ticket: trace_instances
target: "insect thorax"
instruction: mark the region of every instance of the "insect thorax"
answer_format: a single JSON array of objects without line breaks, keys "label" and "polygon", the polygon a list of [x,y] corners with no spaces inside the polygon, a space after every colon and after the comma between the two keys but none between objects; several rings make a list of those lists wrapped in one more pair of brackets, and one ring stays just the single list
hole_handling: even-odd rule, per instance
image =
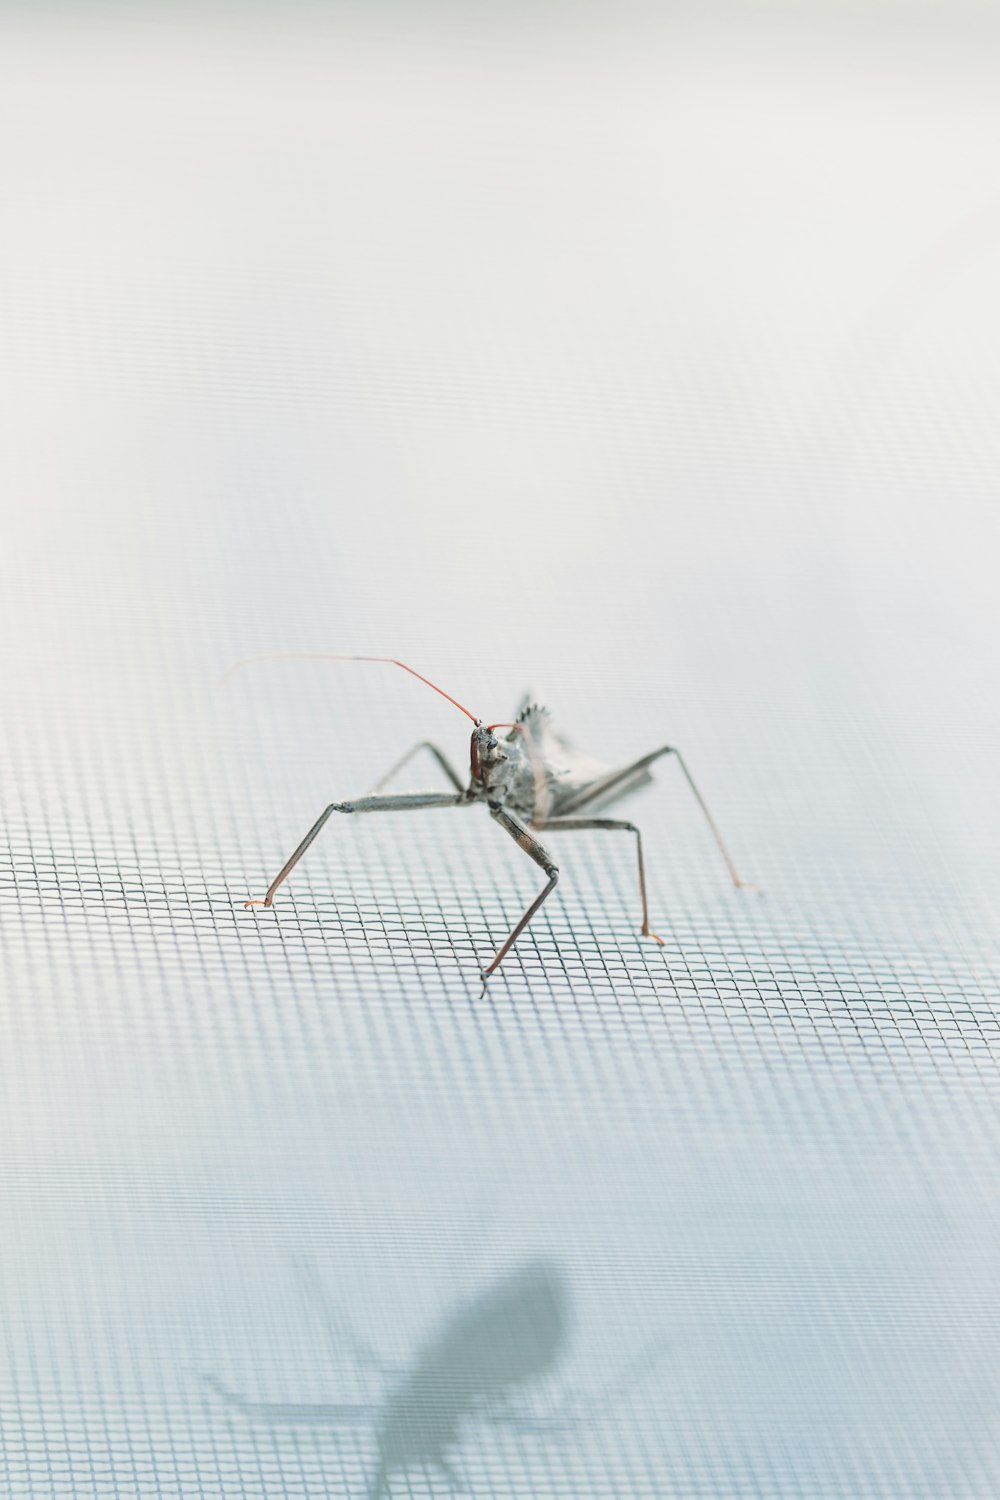
[{"label": "insect thorax", "polygon": [[535,709],[524,714],[506,737],[501,739],[483,726],[478,726],[473,735],[473,767],[478,764],[479,780],[472,783],[478,795],[491,802],[499,803],[526,821],[539,821],[549,814],[553,798],[552,776],[533,714],[540,718],[544,711]]}]

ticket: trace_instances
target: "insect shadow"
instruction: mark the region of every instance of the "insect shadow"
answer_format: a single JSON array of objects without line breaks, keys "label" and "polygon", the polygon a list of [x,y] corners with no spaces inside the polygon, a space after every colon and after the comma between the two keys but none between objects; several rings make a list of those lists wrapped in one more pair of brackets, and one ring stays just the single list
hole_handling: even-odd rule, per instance
[{"label": "insect shadow", "polygon": [[[606,1407],[615,1393],[606,1391],[585,1401],[569,1399],[543,1415],[516,1401],[517,1388],[547,1374],[557,1363],[567,1343],[570,1297],[568,1283],[559,1268],[548,1261],[532,1259],[453,1311],[404,1371],[389,1371],[366,1347],[355,1345],[357,1362],[376,1366],[390,1379],[385,1399],[380,1403],[274,1403],[249,1400],[210,1376],[205,1378],[212,1391],[248,1419],[274,1427],[293,1425],[373,1427],[376,1436],[377,1462],[368,1492],[369,1500],[388,1496],[391,1476],[417,1466],[442,1472],[457,1493],[465,1488],[450,1461],[450,1450],[459,1442],[463,1425],[477,1420],[525,1434],[554,1434],[571,1430]],[[624,1377],[630,1381],[650,1365],[648,1355]]]},{"label": "insect shadow", "polygon": [[[675,746],[661,746],[623,767],[611,767],[578,750],[553,727],[547,710],[526,696],[512,722],[488,724],[406,663],[390,658],[331,656],[325,653],[273,653],[278,657],[316,657],[340,661],[379,662],[397,666],[440,694],[472,722],[467,783],[435,744],[423,740],[412,746],[376,784],[371,794],[328,804],[282,867],[261,900],[249,900],[244,906],[271,908],[277,891],[334,813],[347,815],[452,808],[485,804],[494,820],[541,869],[547,881],[482,971],[483,987],[559,882],[559,866],[535,833],[585,831],[624,832],[635,837],[642,935],[664,945],[650,924],[641,833],[631,821],[594,816],[652,780],[651,765],[667,756],[674,759],[697,803],[737,888],[756,890],[742,880],[718,828],[682,756]],[[383,795],[380,789],[420,751],[429,751],[454,790]],[[242,666],[271,657],[253,657],[231,669]],[[494,732],[503,728],[510,732],[502,739]]]}]

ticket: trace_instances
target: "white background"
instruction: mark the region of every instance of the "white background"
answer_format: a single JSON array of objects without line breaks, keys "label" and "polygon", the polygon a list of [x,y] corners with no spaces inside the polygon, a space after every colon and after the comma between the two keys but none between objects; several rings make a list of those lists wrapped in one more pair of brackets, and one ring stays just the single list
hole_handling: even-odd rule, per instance
[{"label": "white background", "polygon": [[[471,1418],[448,1454],[473,1495],[985,1496],[999,1480],[996,1413],[997,573],[1000,355],[997,33],[992,8],[505,9],[154,6],[0,11],[0,579],[3,612],[2,1287],[8,1350],[0,1407],[6,1491],[14,1495],[364,1495],[384,1391],[326,1333],[300,1275],[304,1260],[358,1336],[406,1369],[444,1318],[532,1256],[546,1255],[569,1287],[574,1329],[549,1380],[515,1394],[536,1404],[596,1400],[604,1414],[554,1441]],[[478,971],[537,887],[536,872],[477,810],[329,831],[268,915],[244,912],[327,801],[364,790],[411,742],[430,734],[462,764],[468,724],[391,667],[271,664],[217,686],[240,656],[283,648],[401,655],[490,720],[535,686],[584,747],[617,763],[669,740],[682,746],[760,899],[736,895],[670,769],[638,801],[663,952],[639,941],[631,848],[599,833],[562,841],[562,886],[480,1001]],[[370,1402],[369,1427],[284,1434],[246,1421],[206,1392],[208,1373],[260,1400]],[[399,1469],[392,1493],[448,1493],[441,1474]],[[616,1378],[652,1342],[652,1369],[612,1399]]]}]

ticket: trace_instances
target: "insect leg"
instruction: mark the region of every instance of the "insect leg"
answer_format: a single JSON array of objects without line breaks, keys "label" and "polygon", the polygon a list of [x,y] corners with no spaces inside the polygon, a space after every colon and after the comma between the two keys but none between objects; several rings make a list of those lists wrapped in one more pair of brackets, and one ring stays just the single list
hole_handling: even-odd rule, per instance
[{"label": "insect leg", "polygon": [[248,901],[243,904],[247,907],[261,905],[269,907],[273,904],[274,894],[301,858],[333,813],[365,813],[379,811],[405,811],[435,807],[450,807],[464,805],[467,801],[465,794],[423,793],[409,793],[389,796],[368,795],[350,802],[330,804],[319,817],[271,884],[263,901]]},{"label": "insect leg", "polygon": [[336,1357],[346,1344],[356,1366],[366,1373],[374,1370],[383,1380],[400,1375],[400,1371],[386,1364],[369,1345],[363,1342],[345,1316],[335,1310],[313,1265],[303,1258],[297,1265],[299,1279],[313,1307],[321,1316],[331,1351]]},{"label": "insect leg", "polygon": [[379,1416],[378,1405],[358,1403],[277,1403],[252,1401],[230,1390],[212,1376],[203,1376],[204,1384],[230,1406],[242,1412],[248,1419],[272,1425],[285,1423],[308,1425],[368,1425]]},{"label": "insect leg", "polygon": [[495,1426],[507,1425],[522,1433],[543,1434],[561,1434],[610,1416],[618,1402],[655,1367],[662,1351],[658,1341],[646,1346],[638,1357],[631,1361],[602,1389],[590,1392],[567,1391],[556,1405],[543,1414],[509,1401],[503,1404],[494,1404],[487,1414],[487,1419]]},{"label": "insect leg", "polygon": [[440,1453],[435,1455],[432,1461],[450,1485],[453,1494],[468,1494],[468,1487],[449,1460]]},{"label": "insect leg", "polygon": [[464,791],[465,785],[440,749],[431,742],[421,741],[410,749],[393,767],[382,776],[371,790],[378,793],[421,749],[426,749],[433,755],[444,773],[458,791]]},{"label": "insect leg", "polygon": [[706,820],[726,864],[735,887],[752,890],[757,889],[740,878],[733,860],[717,826],[680,752],[673,746],[664,746],[646,755],[635,762],[592,783],[559,805],[559,814],[574,813],[591,803],[607,796],[623,786],[646,770],[655,760],[668,755],[675,756],[683,774]]},{"label": "insect leg", "polygon": [[498,805],[491,807],[491,815],[515,840],[522,849],[541,867],[548,877],[548,883],[526,910],[483,973],[484,984],[489,975],[494,972],[514,943],[558,882],[559,873],[558,868],[542,845],[536,840],[526,826],[510,812]]},{"label": "insect leg", "polygon": [[665,941],[649,927],[649,920],[642,841],[640,831],[634,824],[624,821],[599,818],[567,818],[560,817],[549,820],[540,826],[546,829],[571,831],[585,830],[627,831],[635,834],[638,862],[638,875],[642,906],[642,921],[641,936],[651,937],[663,947]]}]

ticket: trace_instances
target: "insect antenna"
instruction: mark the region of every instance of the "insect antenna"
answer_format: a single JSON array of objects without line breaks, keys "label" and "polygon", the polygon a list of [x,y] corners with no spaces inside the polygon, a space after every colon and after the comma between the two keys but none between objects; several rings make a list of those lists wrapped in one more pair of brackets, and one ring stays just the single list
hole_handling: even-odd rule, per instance
[{"label": "insect antenna", "polygon": [[480,724],[479,718],[432,681],[404,662],[391,658],[308,652],[274,652],[248,657],[237,662],[221,679],[220,686],[225,683],[238,671],[250,665],[266,661],[294,659],[371,662],[395,665],[419,680],[450,702],[475,724]]}]

